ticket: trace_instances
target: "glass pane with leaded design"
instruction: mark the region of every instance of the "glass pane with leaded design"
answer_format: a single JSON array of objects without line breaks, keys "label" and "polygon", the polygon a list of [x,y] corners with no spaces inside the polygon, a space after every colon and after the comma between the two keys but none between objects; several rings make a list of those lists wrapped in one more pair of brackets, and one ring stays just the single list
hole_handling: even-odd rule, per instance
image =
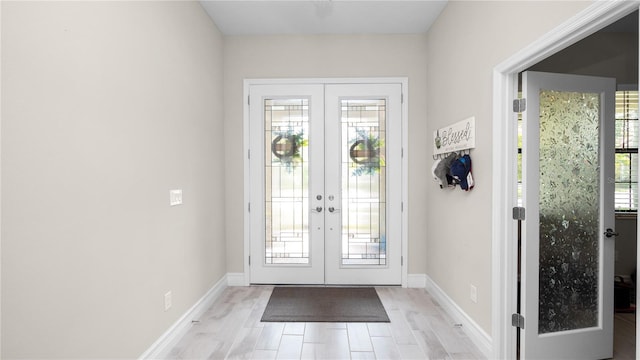
[{"label": "glass pane with leaded design", "polygon": [[265,220],[265,264],[309,264],[309,218],[308,178],[309,170],[308,157],[309,109],[309,100],[305,98],[295,98],[291,99],[264,99],[265,139]]},{"label": "glass pane with leaded design", "polygon": [[364,100],[350,100],[341,100],[341,140],[342,208],[342,265],[387,265],[386,228],[386,146],[386,99]]}]

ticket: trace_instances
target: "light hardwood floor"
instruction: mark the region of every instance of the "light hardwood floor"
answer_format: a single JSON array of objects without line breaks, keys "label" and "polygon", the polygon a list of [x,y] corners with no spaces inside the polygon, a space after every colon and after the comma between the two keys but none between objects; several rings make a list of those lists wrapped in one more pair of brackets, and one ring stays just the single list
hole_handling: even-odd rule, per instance
[{"label": "light hardwood floor", "polygon": [[482,354],[463,332],[424,289],[411,289],[396,287],[380,287],[376,288],[390,319],[391,323],[261,323],[260,319],[270,296],[273,286],[252,286],[248,287],[228,287],[222,295],[192,328],[170,353],[169,359],[468,359],[483,359]]}]

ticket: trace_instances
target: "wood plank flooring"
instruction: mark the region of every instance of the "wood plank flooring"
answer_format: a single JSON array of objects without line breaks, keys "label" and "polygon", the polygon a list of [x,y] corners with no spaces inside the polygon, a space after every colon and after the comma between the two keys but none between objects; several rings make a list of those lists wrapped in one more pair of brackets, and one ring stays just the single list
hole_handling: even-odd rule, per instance
[{"label": "wood plank flooring", "polygon": [[614,317],[614,355],[613,359],[620,360],[627,360],[636,359],[635,353],[636,335],[635,327],[636,327],[636,313],[616,313]]},{"label": "wood plank flooring", "polygon": [[391,323],[262,323],[260,320],[273,288],[269,286],[253,286],[249,287],[229,287],[176,346],[170,353],[169,359],[387,359],[484,359],[483,355],[464,333],[424,289],[411,289],[396,287],[380,287],[376,288],[390,319]]}]

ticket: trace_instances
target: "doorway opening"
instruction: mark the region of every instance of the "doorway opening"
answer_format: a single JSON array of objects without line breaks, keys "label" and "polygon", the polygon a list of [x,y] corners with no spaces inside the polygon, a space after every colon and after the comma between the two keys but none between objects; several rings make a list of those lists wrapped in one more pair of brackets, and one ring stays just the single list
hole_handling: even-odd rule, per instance
[{"label": "doorway opening", "polygon": [[[636,338],[636,306],[635,296],[636,288],[637,238],[638,184],[638,66],[638,10],[610,25],[533,65],[526,71],[534,71],[605,77],[610,77],[616,80],[616,92],[615,119],[608,120],[615,123],[615,229],[615,237],[614,276],[614,337],[613,354],[614,358],[635,358]],[[518,84],[521,91],[522,80]]]},{"label": "doorway opening", "polygon": [[[585,64],[579,69],[563,69],[535,68],[536,65],[545,64],[545,60],[559,54],[575,45],[572,50],[585,44],[582,40],[593,40],[590,35],[603,37],[606,31],[612,32],[613,27],[605,28],[637,10],[639,5],[630,3],[599,3],[591,6],[565,24],[496,67],[494,73],[494,111],[494,138],[499,140],[494,143],[494,179],[503,179],[494,183],[494,240],[495,249],[494,274],[494,314],[493,331],[494,339],[498,339],[494,344],[494,355],[503,358],[517,358],[517,333],[512,324],[511,315],[517,311],[517,291],[518,285],[517,266],[517,242],[513,241],[518,235],[517,222],[512,220],[512,208],[517,206],[517,167],[518,131],[512,106],[512,102],[518,91],[518,74],[528,69],[546,71],[575,73],[593,69]],[[589,61],[602,65],[607,62],[600,57],[604,54],[592,50],[591,54],[580,60]],[[637,22],[635,28],[635,52],[634,63],[629,66],[635,70],[634,83],[638,82],[637,45]],[[565,59],[564,65],[569,66],[577,62]],[[610,60],[621,60],[609,52]],[[635,246],[637,236],[632,240]]]},{"label": "doorway opening", "polygon": [[406,105],[403,100],[407,79],[373,79],[356,81],[328,79],[294,80],[247,80],[244,86],[248,101],[245,113],[245,145],[247,150],[245,192],[248,202],[245,218],[245,252],[247,256],[245,279],[248,284],[406,285],[406,266],[403,261],[406,250],[405,221],[404,213],[406,158],[403,152],[406,124]]}]

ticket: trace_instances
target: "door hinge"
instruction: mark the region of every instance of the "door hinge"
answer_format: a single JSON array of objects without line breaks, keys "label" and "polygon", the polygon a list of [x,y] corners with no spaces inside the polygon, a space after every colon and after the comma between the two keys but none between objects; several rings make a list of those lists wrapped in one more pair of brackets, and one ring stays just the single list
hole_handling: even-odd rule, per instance
[{"label": "door hinge", "polygon": [[249,95],[247,100],[248,106],[250,106],[250,97]]},{"label": "door hinge", "polygon": [[401,202],[401,212],[405,211],[404,210],[404,202]]},{"label": "door hinge", "polygon": [[513,210],[513,220],[517,220],[524,221],[525,219],[525,208],[523,207],[514,207]]},{"label": "door hinge", "polygon": [[248,159],[251,159],[251,152],[249,148],[247,152]]},{"label": "door hinge", "polygon": [[251,210],[251,206],[250,205],[252,204],[248,203],[248,212],[252,211]]},{"label": "door hinge", "polygon": [[251,256],[249,256],[248,259],[248,264],[250,267],[251,263]]},{"label": "door hinge", "polygon": [[401,93],[401,103],[404,104],[404,95],[405,94]]},{"label": "door hinge", "polygon": [[403,263],[403,256],[401,256],[401,266],[405,265]]},{"label": "door hinge", "polygon": [[524,98],[519,98],[521,99],[517,99],[513,100],[513,112],[518,113],[524,112],[526,109],[526,99]]},{"label": "door hinge", "polygon": [[525,318],[522,315],[515,313],[513,314],[512,315],[512,326],[515,327],[522,329],[526,328],[525,327],[524,322],[525,322]]}]

